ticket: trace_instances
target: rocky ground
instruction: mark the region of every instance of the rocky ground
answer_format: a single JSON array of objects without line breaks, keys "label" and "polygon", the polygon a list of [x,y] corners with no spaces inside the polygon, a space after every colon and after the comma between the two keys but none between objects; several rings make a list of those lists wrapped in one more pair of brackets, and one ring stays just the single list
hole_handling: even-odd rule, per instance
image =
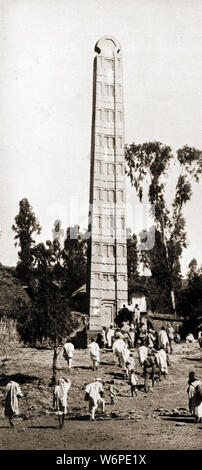
[{"label": "rocky ground", "polygon": [[[1,363],[3,367],[0,377],[0,450],[24,450],[28,449],[41,450],[125,450],[129,449],[162,450],[201,450],[202,423],[196,424],[188,411],[188,402],[186,392],[188,375],[191,370],[195,371],[198,377],[202,379],[202,361],[201,352],[197,342],[189,347],[184,343],[175,346],[174,353],[170,358],[169,374],[166,379],[156,384],[152,391],[145,393],[143,387],[143,380],[137,357],[137,351],[133,350],[136,361],[139,388],[137,397],[130,397],[130,387],[117,363],[116,357],[109,351],[102,351],[99,372],[93,372],[90,367],[89,354],[87,350],[75,350],[72,373],[67,374],[65,361],[61,353],[58,358],[58,375],[68,375],[72,383],[69,394],[69,407],[63,430],[59,430],[57,418],[52,407],[52,389],[49,385],[52,373],[52,351],[45,349],[36,349],[26,348],[13,344],[6,350],[1,350]],[[83,384],[90,382],[98,375],[104,380],[106,392],[106,416],[98,415],[94,422],[89,420],[88,405],[84,400]],[[3,416],[3,410],[5,394],[5,386],[11,378],[21,385],[22,392],[28,395],[20,399],[20,409],[21,415],[18,419],[15,428],[11,429],[7,420]],[[119,392],[114,405],[111,405],[107,389],[110,379],[114,379]]]}]

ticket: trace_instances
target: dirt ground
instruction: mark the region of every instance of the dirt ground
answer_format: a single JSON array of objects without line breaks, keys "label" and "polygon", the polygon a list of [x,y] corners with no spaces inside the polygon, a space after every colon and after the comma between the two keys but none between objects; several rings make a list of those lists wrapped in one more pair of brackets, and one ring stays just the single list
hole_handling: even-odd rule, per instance
[{"label": "dirt ground", "polygon": [[[156,384],[153,390],[145,393],[142,387],[143,381],[136,350],[132,351],[136,360],[139,388],[137,397],[130,397],[130,387],[123,373],[122,369],[118,367],[117,360],[111,351],[102,351],[99,372],[92,372],[88,350],[76,350],[71,374],[67,374],[66,363],[61,353],[58,358],[58,375],[68,375],[72,383],[69,394],[69,405],[64,428],[60,430],[58,424],[58,420],[52,408],[52,389],[49,385],[52,373],[52,350],[26,348],[13,344],[6,350],[1,350],[1,361],[4,365],[3,372],[0,376],[0,450],[125,450],[129,449],[160,450],[201,450],[202,423],[196,424],[188,411],[188,402],[186,392],[188,375],[191,370],[195,371],[198,377],[202,379],[202,356],[197,342],[189,347],[184,343],[174,346],[174,353],[170,358],[169,374],[166,379]],[[101,377],[105,383],[106,414],[104,416],[97,414],[95,422],[89,421],[88,404],[84,400],[84,383],[90,382],[97,376]],[[4,410],[5,386],[11,378],[21,385],[22,392],[27,393],[27,397],[20,398],[20,411],[22,415],[18,419],[14,429],[10,428],[8,421],[3,415]],[[111,405],[107,389],[110,379],[114,379],[119,392],[114,405]]]}]

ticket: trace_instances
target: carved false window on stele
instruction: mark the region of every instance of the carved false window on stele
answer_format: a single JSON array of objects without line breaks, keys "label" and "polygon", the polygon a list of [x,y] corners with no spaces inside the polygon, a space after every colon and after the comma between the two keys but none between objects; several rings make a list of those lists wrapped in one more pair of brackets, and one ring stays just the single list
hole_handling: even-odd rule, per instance
[{"label": "carved false window on stele", "polygon": [[96,118],[97,116],[97,121],[100,122],[102,121],[102,110],[101,109],[97,109],[97,114]]},{"label": "carved false window on stele", "polygon": [[110,257],[114,257],[115,255],[115,246],[113,245],[108,245],[108,256]]},{"label": "carved false window on stele", "polygon": [[117,140],[119,149],[120,148],[122,147],[122,137],[118,137]]},{"label": "carved false window on stele", "polygon": [[100,244],[95,244],[94,247],[94,252],[96,256],[100,256],[101,254],[101,248]]},{"label": "carved false window on stele", "polygon": [[105,83],[103,83],[103,88],[102,86],[103,93],[102,93],[105,98],[114,98],[114,85]]},{"label": "carved false window on stele", "polygon": [[102,161],[96,161],[96,171],[98,174],[102,174]]},{"label": "carved false window on stele", "polygon": [[96,147],[101,147],[102,145],[102,135],[98,134],[97,133],[95,143]]},{"label": "carved false window on stele", "polygon": [[123,190],[118,190],[117,193],[117,199],[119,203],[122,203],[124,200],[124,194]]},{"label": "carved false window on stele", "polygon": [[124,175],[124,164],[118,164],[117,167],[117,171],[118,175]]},{"label": "carved false window on stele", "polygon": [[124,247],[125,249],[124,245],[119,245],[118,250],[119,255],[120,257],[124,257],[125,253],[125,251]]},{"label": "carved false window on stele", "polygon": [[105,259],[108,255],[107,248],[107,245],[103,245],[102,250],[102,255]]},{"label": "carved false window on stele", "polygon": [[108,136],[104,135],[103,138],[103,144],[104,148],[113,149],[115,145],[115,140],[113,136]]},{"label": "carved false window on stele", "polygon": [[113,190],[109,190],[108,193],[108,202],[115,202],[115,191]]},{"label": "carved false window on stele", "polygon": [[107,190],[103,190],[103,201],[106,202],[108,201],[108,191]]},{"label": "carved false window on stele", "polygon": [[115,114],[113,110],[111,109],[105,109],[104,111],[103,109],[103,114],[105,122],[112,123],[114,122],[114,118]]},{"label": "carved false window on stele", "polygon": [[112,163],[108,163],[107,166],[107,174],[109,175],[113,174],[113,164]]},{"label": "carved false window on stele", "polygon": [[108,139],[108,148],[111,149],[115,147],[115,141],[114,137],[109,136]]},{"label": "carved false window on stele", "polygon": [[125,218],[123,217],[121,217],[121,227],[124,231],[125,227]]}]

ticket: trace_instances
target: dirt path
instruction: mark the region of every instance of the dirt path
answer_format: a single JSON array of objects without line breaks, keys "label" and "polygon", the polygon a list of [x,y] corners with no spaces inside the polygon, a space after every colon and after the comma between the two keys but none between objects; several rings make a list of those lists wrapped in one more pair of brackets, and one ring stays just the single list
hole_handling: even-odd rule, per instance
[{"label": "dirt path", "polygon": [[[130,397],[130,387],[123,375],[112,352],[102,350],[101,357],[101,364],[99,372],[95,373],[90,368],[89,354],[87,350],[75,350],[73,369],[69,376],[72,383],[69,395],[69,410],[63,431],[58,428],[58,422],[52,408],[52,391],[49,385],[51,376],[52,352],[48,350],[37,350],[12,346],[8,352],[2,351],[2,357],[7,359],[5,363],[4,375],[0,375],[0,403],[1,407],[0,424],[0,450],[24,450],[28,449],[41,450],[111,450],[143,449],[148,450],[198,450],[202,448],[202,423],[196,424],[190,416],[187,407],[187,398],[186,393],[188,374],[193,369],[202,380],[202,361],[200,349],[197,343],[189,347],[183,343],[175,346],[174,354],[170,357],[171,363],[167,379],[156,384],[154,390],[146,394],[141,388],[138,392],[138,397]],[[109,395],[106,392],[106,414],[104,418],[98,415],[95,422],[89,421],[87,403],[83,401],[84,393],[82,388],[85,382],[89,382],[98,375],[104,380],[107,387],[109,381],[113,378],[119,390],[119,394],[114,405],[110,405]],[[25,398],[21,398],[20,409],[25,419],[19,419],[15,429],[10,428],[7,420],[3,418],[4,386],[11,377],[20,383],[23,392],[27,392],[28,408]],[[58,376],[66,374],[66,364],[61,354],[58,360]],[[143,384],[136,351],[134,351],[140,385]]]}]

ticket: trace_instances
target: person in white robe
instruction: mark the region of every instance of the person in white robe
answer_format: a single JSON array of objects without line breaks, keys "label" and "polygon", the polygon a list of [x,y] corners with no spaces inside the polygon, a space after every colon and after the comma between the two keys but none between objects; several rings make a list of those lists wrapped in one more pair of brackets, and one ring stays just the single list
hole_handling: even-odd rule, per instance
[{"label": "person in white robe", "polygon": [[92,361],[92,368],[93,370],[97,370],[100,362],[100,349],[98,343],[92,338],[91,342],[88,347],[88,348],[90,352],[90,357]]},{"label": "person in white robe", "polygon": [[72,367],[72,363],[74,351],[74,346],[71,340],[68,341],[68,342],[64,344],[63,351],[63,356],[67,362],[68,370],[70,371]]},{"label": "person in white robe", "polygon": [[14,381],[11,381],[7,384],[6,389],[7,392],[5,402],[5,407],[4,411],[5,417],[8,417],[11,426],[13,427],[15,418],[19,415],[19,409],[18,398],[23,396],[22,392],[18,383]]},{"label": "person in white robe", "polygon": [[118,360],[118,363],[120,367],[124,367],[125,363],[125,358],[127,354],[127,352],[125,356],[125,350],[127,347],[125,341],[121,338],[119,338],[115,340],[113,344],[113,349],[112,347],[113,353],[117,356]]},{"label": "person in white robe", "polygon": [[160,349],[162,348],[166,350],[167,352],[169,345],[169,341],[168,336],[164,327],[162,325],[161,329],[158,334],[158,348]]},{"label": "person in white robe", "polygon": [[91,419],[95,421],[95,413],[99,406],[101,406],[102,413],[106,412],[105,411],[105,401],[103,396],[104,392],[104,390],[102,382],[100,378],[97,378],[96,381],[86,385],[85,392],[85,400],[89,400],[89,411],[91,415]]},{"label": "person in white robe", "polygon": [[106,337],[108,348],[111,348],[112,346],[112,339],[113,341],[115,331],[112,324],[111,324],[109,328],[106,333]]},{"label": "person in white robe", "polygon": [[133,356],[132,353],[130,353],[128,358],[126,362],[126,374],[127,378],[129,378],[130,380],[131,370],[135,370],[135,361]]},{"label": "person in white robe", "polygon": [[138,347],[138,355],[140,366],[143,367],[144,362],[147,358],[148,354],[148,347],[144,344],[140,344]]},{"label": "person in white robe", "polygon": [[160,350],[155,353],[156,361],[157,365],[159,369],[159,381],[162,373],[165,379],[165,377],[168,373],[167,355],[165,350],[162,347]]},{"label": "person in white robe", "polygon": [[58,380],[58,384],[55,386],[53,394],[53,406],[56,411],[57,416],[58,415],[60,429],[64,426],[64,419],[65,415],[67,412],[67,404],[68,392],[70,388],[71,384],[70,380],[66,377],[62,377]]},{"label": "person in white robe", "polygon": [[195,342],[195,339],[192,333],[189,333],[186,337],[186,344],[193,343]]},{"label": "person in white robe", "polygon": [[196,418],[196,422],[200,422],[202,419],[202,397],[200,393],[199,395],[199,386],[201,391],[202,389],[202,382],[198,379],[193,371],[189,373],[189,378],[187,391],[189,402],[189,408],[190,414]]}]

